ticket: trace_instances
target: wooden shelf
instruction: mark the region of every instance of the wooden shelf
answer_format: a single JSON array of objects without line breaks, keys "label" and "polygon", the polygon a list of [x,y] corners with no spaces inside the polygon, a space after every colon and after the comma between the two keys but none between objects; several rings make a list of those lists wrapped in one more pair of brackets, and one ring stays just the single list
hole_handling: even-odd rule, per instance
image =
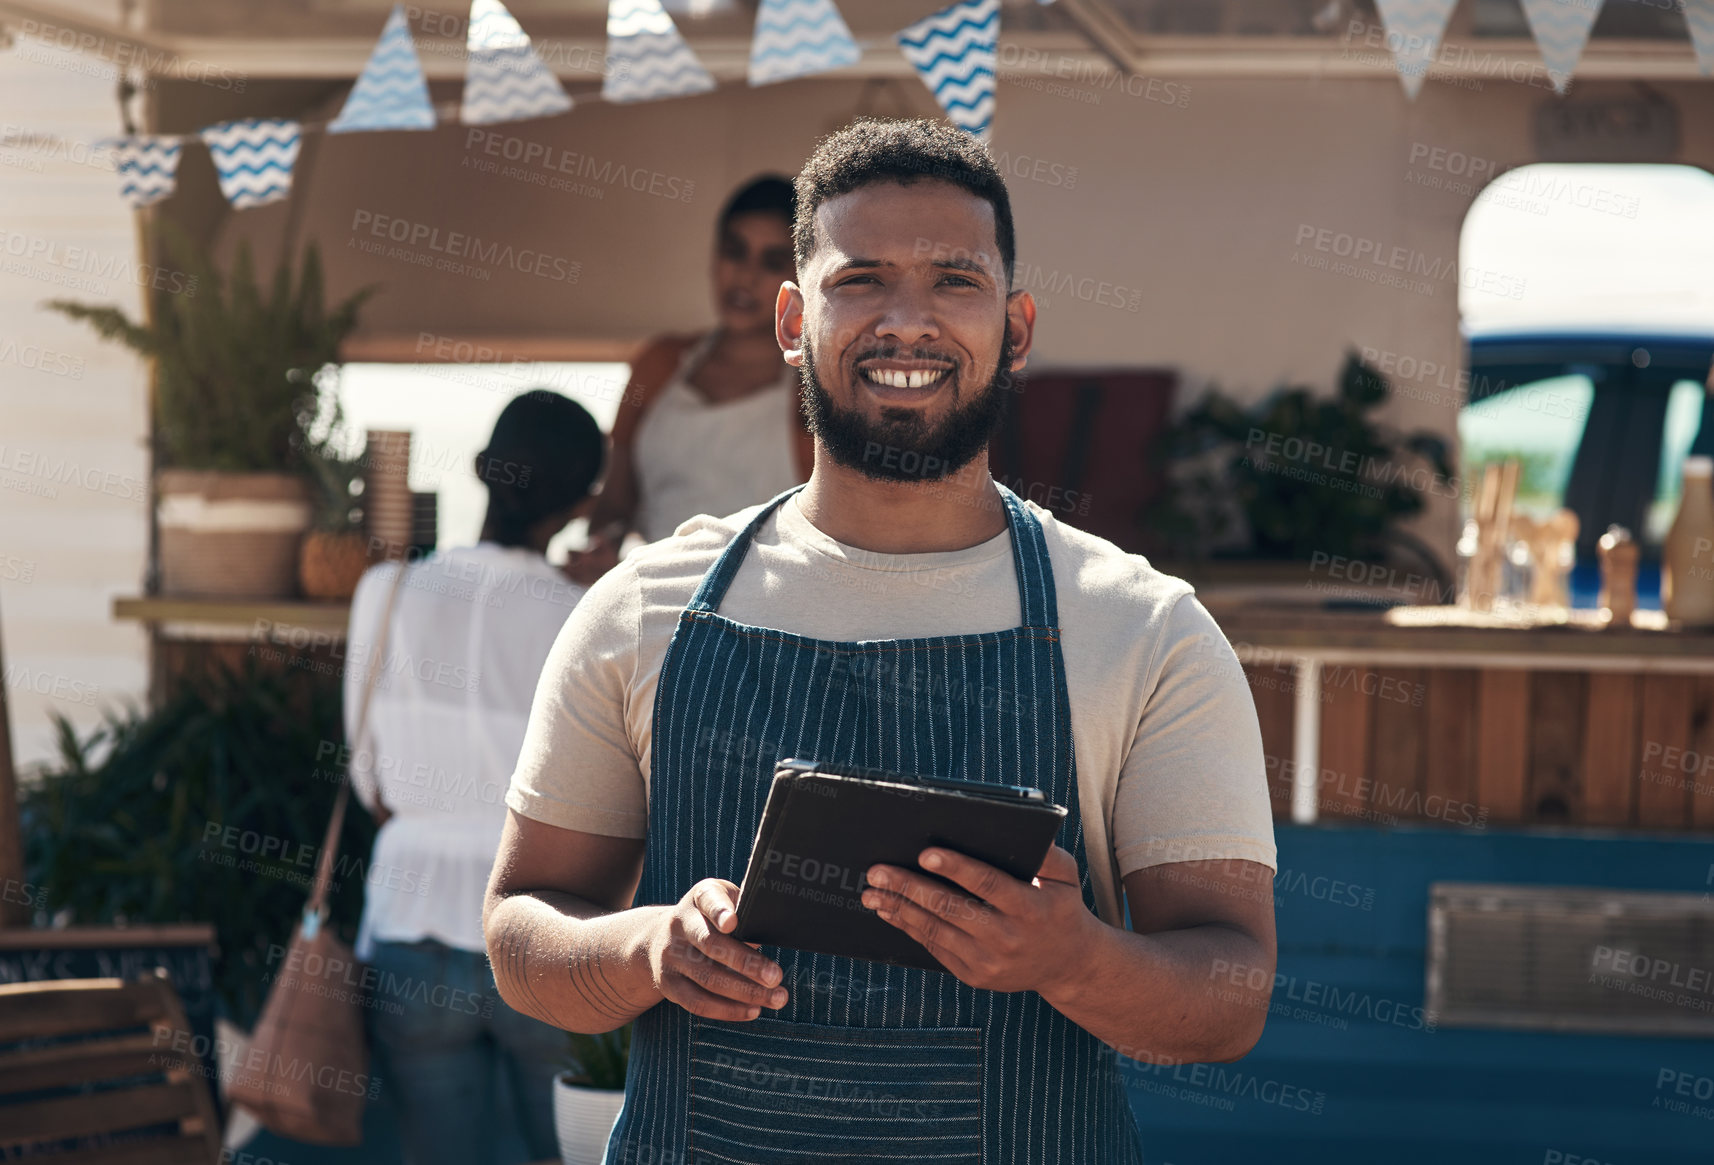
[{"label": "wooden shelf", "polygon": [[140,621],[159,625],[163,634],[179,638],[266,638],[271,629],[314,635],[319,640],[344,638],[350,610],[348,603],[261,599],[256,600],[164,597],[120,597],[113,600],[113,617],[119,619]]}]

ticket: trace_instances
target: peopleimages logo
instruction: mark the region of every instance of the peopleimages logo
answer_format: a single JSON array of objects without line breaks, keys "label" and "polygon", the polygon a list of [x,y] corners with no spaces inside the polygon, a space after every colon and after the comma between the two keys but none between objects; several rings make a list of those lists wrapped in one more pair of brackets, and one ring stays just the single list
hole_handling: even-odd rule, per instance
[{"label": "peopleimages logo", "polygon": [[[618,187],[672,201],[691,202],[695,189],[694,180],[616,161],[474,126],[466,131],[464,167],[553,188],[600,197],[605,188]],[[601,185],[587,188],[571,181],[577,177]],[[488,158],[470,156],[478,150]],[[515,164],[502,168],[502,162]]]},{"label": "peopleimages logo", "polygon": [[25,369],[76,380],[84,378],[85,362],[82,358],[27,342],[21,343],[17,339],[0,339],[0,364],[15,364]]},{"label": "peopleimages logo", "polygon": [[239,74],[164,50],[33,19],[21,19],[15,29],[24,36],[80,57],[93,57],[110,66],[140,75],[142,88],[150,88],[163,76],[209,85],[217,89],[238,93],[246,91],[247,75]]},{"label": "peopleimages logo", "polygon": [[[4,269],[11,273],[40,277],[29,265],[39,263],[61,274],[91,277],[95,280],[115,279],[143,289],[190,297],[196,295],[197,279],[182,272],[136,261],[124,256],[101,253],[86,247],[70,246],[48,238],[0,228],[0,257],[8,260]],[[53,281],[98,291],[107,289],[88,280],[76,284],[57,279]]]},{"label": "peopleimages logo", "polygon": [[[546,252],[483,239],[476,235],[357,208],[351,221],[352,238],[348,244],[363,251],[459,274],[468,274],[487,279],[491,271],[475,264],[487,264],[554,281],[577,283],[581,273],[581,264]],[[367,234],[372,239],[400,245],[390,249],[358,236]]]},{"label": "peopleimages logo", "polygon": [[182,1056],[205,1059],[218,1050],[222,1076],[265,1071],[273,1081],[284,1083],[306,1082],[318,1088],[373,1099],[378,1093],[380,1078],[369,1073],[354,1073],[344,1068],[280,1054],[259,1046],[237,1047],[228,1041],[181,1029],[157,1028],[153,1036],[153,1045],[157,1052],[167,1047]]}]

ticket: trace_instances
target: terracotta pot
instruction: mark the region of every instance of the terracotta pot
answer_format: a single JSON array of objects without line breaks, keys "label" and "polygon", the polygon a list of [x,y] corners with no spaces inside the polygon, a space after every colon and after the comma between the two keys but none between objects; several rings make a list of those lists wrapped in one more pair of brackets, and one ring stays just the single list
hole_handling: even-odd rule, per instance
[{"label": "terracotta pot", "polygon": [[303,595],[308,598],[329,601],[345,601],[351,598],[362,575],[374,561],[369,554],[369,539],[360,532],[333,533],[322,531],[312,531],[303,537],[299,556],[298,579]]},{"label": "terracotta pot", "polygon": [[310,484],[298,475],[279,473],[239,474],[171,469],[156,473],[162,595],[180,597],[249,598],[289,598],[296,592],[299,542],[312,521]]},{"label": "terracotta pot", "polygon": [[560,1073],[554,1077],[554,1108],[557,1137],[563,1165],[599,1165],[603,1160],[608,1139],[624,1101],[625,1093],[621,1090],[595,1089],[569,1083],[569,1073]]}]

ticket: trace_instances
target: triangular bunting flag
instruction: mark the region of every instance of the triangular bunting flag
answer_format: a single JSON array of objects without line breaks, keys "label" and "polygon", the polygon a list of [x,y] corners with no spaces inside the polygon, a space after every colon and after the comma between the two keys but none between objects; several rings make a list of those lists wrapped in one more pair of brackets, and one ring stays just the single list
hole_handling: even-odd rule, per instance
[{"label": "triangular bunting flag", "polygon": [[530,40],[500,0],[472,0],[467,38],[468,57],[460,120],[466,124],[486,124],[564,114],[574,103],[531,46]]},{"label": "triangular bunting flag", "polygon": [[1705,75],[1714,75],[1714,0],[1681,0],[1684,13],[1695,52],[1699,72]]},{"label": "triangular bunting flag", "polygon": [[610,0],[607,29],[608,69],[603,82],[603,97],[612,102],[634,102],[695,94],[715,89],[715,80],[699,62],[658,0]]},{"label": "triangular bunting flag", "polygon": [[211,151],[222,192],[235,209],[254,207],[286,198],[290,193],[293,168],[301,143],[299,122],[281,119],[246,119],[221,123],[201,130],[200,135]]},{"label": "triangular bunting flag", "polygon": [[1376,0],[1376,6],[1382,20],[1388,47],[1392,52],[1406,95],[1415,99],[1436,56],[1443,33],[1456,0]]},{"label": "triangular bunting flag", "polygon": [[436,121],[425,78],[402,6],[396,4],[368,61],[339,115],[328,127],[329,133],[381,130],[419,130],[435,128]]},{"label": "triangular bunting flag", "polygon": [[993,117],[999,24],[999,0],[964,0],[928,17],[896,34],[904,55],[912,62],[954,124],[986,142]]},{"label": "triangular bunting flag", "polygon": [[113,141],[122,197],[131,207],[143,207],[170,196],[176,188],[176,172],[183,146],[177,137],[141,135]]},{"label": "triangular bunting flag", "polygon": [[748,70],[748,84],[755,86],[792,79],[858,63],[862,54],[832,0],[760,0]]},{"label": "triangular bunting flag", "polygon": [[1557,92],[1564,94],[1583,51],[1601,6],[1601,0],[1522,0],[1522,6],[1551,80]]}]

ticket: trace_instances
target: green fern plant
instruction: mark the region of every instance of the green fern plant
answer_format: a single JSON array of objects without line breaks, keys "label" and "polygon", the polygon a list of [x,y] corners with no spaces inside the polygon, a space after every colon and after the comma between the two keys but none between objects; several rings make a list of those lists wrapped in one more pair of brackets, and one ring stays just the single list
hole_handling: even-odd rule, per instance
[{"label": "green fern plant", "polygon": [[632,1025],[628,1023],[613,1031],[600,1034],[568,1033],[569,1045],[566,1067],[572,1083],[593,1089],[619,1091],[624,1089],[632,1034]]},{"label": "green fern plant", "polygon": [[[281,668],[247,656],[237,667],[217,663],[205,675],[179,677],[156,708],[109,711],[104,723],[82,736],[64,716],[54,715],[59,756],[27,773],[18,796],[28,881],[40,888],[38,926],[54,918],[75,925],[212,923],[219,943],[213,983],[227,1016],[248,1029],[259,1012],[278,953],[305,903],[315,861],[343,771],[333,766],[342,736],[340,688],[309,668]],[[368,814],[354,810],[346,813],[328,923],[349,939],[360,919],[375,825]],[[259,839],[271,839],[268,853],[257,852]]]},{"label": "green fern plant", "polygon": [[317,407],[316,373],[338,360],[340,344],[356,327],[359,310],[376,289],[367,286],[329,310],[324,301],[321,261],[313,243],[305,248],[297,272],[286,262],[276,270],[266,295],[258,283],[249,246],[241,242],[229,275],[180,232],[166,232],[171,252],[190,277],[179,294],[159,293],[154,301],[153,324],[137,323],[119,308],[52,299],[44,306],[90,325],[102,336],[157,361],[155,431],[161,467],[232,472],[305,472],[305,455],[318,451],[305,438]]}]

